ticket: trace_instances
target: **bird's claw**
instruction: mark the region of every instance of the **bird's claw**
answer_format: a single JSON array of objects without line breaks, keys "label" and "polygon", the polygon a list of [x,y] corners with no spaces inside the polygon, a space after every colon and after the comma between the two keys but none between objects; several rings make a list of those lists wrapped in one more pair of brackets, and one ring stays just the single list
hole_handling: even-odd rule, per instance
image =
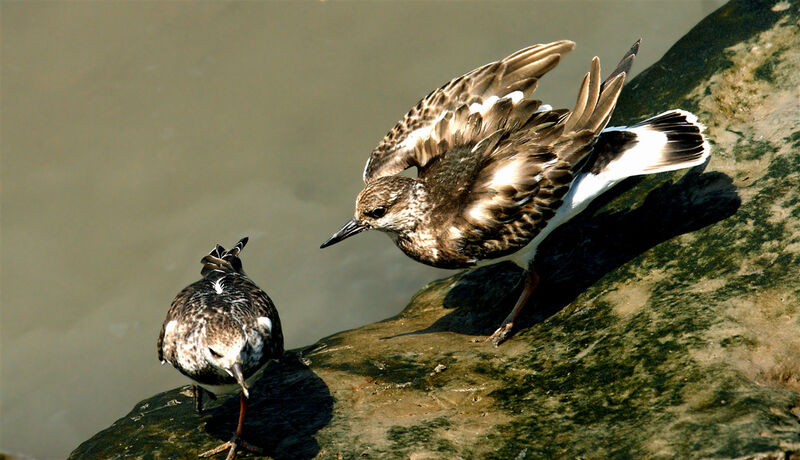
[{"label": "bird's claw", "polygon": [[246,450],[259,454],[263,454],[263,449],[262,449],[247,442],[239,436],[235,435],[231,440],[205,452],[199,454],[199,457],[209,457],[214,455],[227,449],[230,449],[226,457],[226,460],[233,460],[235,456],[236,451],[240,446]]},{"label": "bird's claw", "polygon": [[503,324],[489,337],[484,342],[490,342],[495,346],[493,347],[498,347],[502,343],[508,338],[513,327],[513,322],[508,322]]}]

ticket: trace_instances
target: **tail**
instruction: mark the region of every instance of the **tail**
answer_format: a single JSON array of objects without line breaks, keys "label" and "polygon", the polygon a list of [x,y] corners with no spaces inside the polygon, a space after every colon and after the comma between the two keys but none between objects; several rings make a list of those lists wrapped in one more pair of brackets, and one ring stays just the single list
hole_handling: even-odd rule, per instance
[{"label": "tail", "polygon": [[215,270],[226,271],[233,271],[244,275],[241,261],[239,254],[247,243],[249,238],[244,236],[232,249],[227,251],[221,246],[218,243],[213,250],[207,255],[200,260],[203,265],[201,273],[204,277],[209,273]]},{"label": "tail", "polygon": [[704,163],[709,156],[710,146],[701,132],[706,128],[697,121],[697,117],[689,112],[678,110],[671,110],[631,126],[607,128],[601,132],[594,147],[595,160],[590,167],[590,173],[605,176],[607,180],[619,180],[632,176],[670,171],[696,166]]},{"label": "tail", "polygon": [[615,69],[603,82],[600,87],[600,92],[602,93],[608,84],[614,80],[619,75],[623,73],[629,74],[634,60],[639,50],[642,40],[640,37],[622,58]]},{"label": "tail", "polygon": [[592,140],[604,130],[610,120],[616,105],[617,100],[640,46],[641,40],[639,38],[625,54],[616,67],[604,81],[600,82],[600,64],[597,56],[592,60],[590,70],[585,76],[581,85],[575,107],[564,120],[563,129],[561,133],[562,139],[570,141],[561,146],[558,156],[569,163],[576,166],[575,170],[582,169],[589,160],[589,153],[593,151]]}]

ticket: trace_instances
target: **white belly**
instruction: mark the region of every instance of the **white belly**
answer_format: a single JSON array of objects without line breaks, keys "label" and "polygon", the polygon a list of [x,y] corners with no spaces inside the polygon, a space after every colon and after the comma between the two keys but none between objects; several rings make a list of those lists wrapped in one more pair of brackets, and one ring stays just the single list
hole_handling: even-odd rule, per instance
[{"label": "white belly", "polygon": [[[193,383],[214,394],[217,395],[233,393],[239,391],[241,388],[238,383],[225,384],[221,385],[211,385],[197,382],[192,379]],[[260,378],[268,364],[273,361],[271,360],[265,363],[258,371],[245,380],[248,389],[252,388],[252,384]]]},{"label": "white belly", "polygon": [[545,228],[523,248],[516,252],[498,259],[493,259],[482,261],[481,265],[507,260],[512,261],[526,270],[535,257],[539,244],[554,230],[584,210],[594,199],[620,182],[620,178],[612,178],[602,173],[596,175],[585,173],[576,177],[569,191],[563,198],[563,203],[552,218],[548,222]]}]

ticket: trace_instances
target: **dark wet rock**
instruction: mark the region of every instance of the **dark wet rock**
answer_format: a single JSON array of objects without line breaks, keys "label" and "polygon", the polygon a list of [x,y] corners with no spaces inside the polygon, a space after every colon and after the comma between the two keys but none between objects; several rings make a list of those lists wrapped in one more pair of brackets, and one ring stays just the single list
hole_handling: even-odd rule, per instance
[{"label": "dark wet rock", "polygon": [[[743,1],[730,3],[703,21],[624,91],[614,124],[630,123],[675,106],[693,110],[707,126],[714,152],[707,168],[628,181],[548,239],[541,248],[538,268],[542,283],[515,336],[498,349],[473,340],[491,333],[512,305],[520,271],[512,265],[500,264],[462,273],[424,286],[399,316],[326,338],[311,347],[289,353],[256,387],[245,434],[275,458],[341,457],[488,458],[800,458],[800,31],[798,3]],[[72,458],[122,457],[165,458],[192,456],[230,437],[238,409],[236,398],[220,401],[203,418],[195,415],[186,386],[143,401],[132,412],[78,447]]]},{"label": "dark wet rock", "polygon": [[[196,414],[190,386],[184,386],[158,395],[138,403],[130,413],[82,444],[71,454],[71,458],[183,458],[192,457],[229,439],[236,428],[239,406],[238,397],[220,397],[215,401],[205,400],[205,409],[202,415]],[[311,458],[320,450],[319,445],[313,436],[320,429],[330,423],[334,403],[326,383],[298,359],[296,354],[290,354],[278,363],[273,363],[269,374],[260,379],[251,389],[253,396],[247,409],[245,440],[264,448],[274,458]]]}]

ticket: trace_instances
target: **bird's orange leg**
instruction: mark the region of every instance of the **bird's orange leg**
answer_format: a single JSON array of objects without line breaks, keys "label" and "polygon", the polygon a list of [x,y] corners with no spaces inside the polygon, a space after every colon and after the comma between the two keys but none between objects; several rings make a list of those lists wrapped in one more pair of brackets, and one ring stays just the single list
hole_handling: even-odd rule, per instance
[{"label": "bird's orange leg", "polygon": [[259,453],[263,453],[262,449],[249,443],[242,439],[243,425],[247,404],[247,399],[243,393],[240,393],[240,411],[237,428],[233,437],[231,440],[216,447],[200,454],[199,457],[208,457],[230,448],[225,460],[233,460],[238,447],[241,447],[252,452]]},{"label": "bird's orange leg", "polygon": [[539,282],[539,278],[535,271],[531,270],[526,270],[526,274],[523,281],[524,287],[513,309],[505,319],[501,325],[487,340],[492,342],[495,347],[507,339],[513,327],[515,321],[524,306],[527,302],[537,286]]}]

